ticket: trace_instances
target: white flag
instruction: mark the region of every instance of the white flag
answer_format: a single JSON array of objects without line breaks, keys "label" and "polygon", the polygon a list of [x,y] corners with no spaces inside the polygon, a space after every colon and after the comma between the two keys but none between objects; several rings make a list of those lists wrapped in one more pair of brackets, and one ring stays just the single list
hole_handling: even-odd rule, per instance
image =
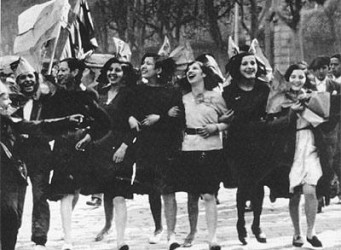
[{"label": "white flag", "polygon": [[158,52],[159,55],[164,56],[169,56],[169,55],[171,51],[170,41],[169,40],[167,36],[165,36],[164,41],[159,51]]}]

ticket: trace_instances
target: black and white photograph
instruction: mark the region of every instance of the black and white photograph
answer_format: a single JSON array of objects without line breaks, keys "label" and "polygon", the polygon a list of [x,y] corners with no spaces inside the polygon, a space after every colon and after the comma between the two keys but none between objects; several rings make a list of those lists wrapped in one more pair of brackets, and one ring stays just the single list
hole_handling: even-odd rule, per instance
[{"label": "black and white photograph", "polygon": [[341,0],[0,0],[0,146],[0,206],[0,250],[229,250],[341,250]]}]

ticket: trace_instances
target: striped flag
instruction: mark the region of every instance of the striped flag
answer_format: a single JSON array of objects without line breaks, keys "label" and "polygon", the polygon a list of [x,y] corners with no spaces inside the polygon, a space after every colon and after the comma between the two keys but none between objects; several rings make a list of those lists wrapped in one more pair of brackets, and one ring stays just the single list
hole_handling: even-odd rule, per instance
[{"label": "striped flag", "polygon": [[69,57],[75,57],[79,59],[83,59],[92,53],[98,46],[97,41],[95,37],[94,27],[92,19],[88,5],[86,0],[79,0],[76,5],[74,11],[75,18],[74,16],[73,21],[68,30],[69,31],[69,35],[62,53],[61,55],[61,59]]}]

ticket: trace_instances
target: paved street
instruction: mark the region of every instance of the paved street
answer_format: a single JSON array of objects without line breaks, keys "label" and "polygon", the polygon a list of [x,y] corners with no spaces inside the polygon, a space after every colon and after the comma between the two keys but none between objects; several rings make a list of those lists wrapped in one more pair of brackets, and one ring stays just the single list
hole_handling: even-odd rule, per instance
[{"label": "paved street", "polygon": [[[252,213],[247,213],[247,228],[249,235],[249,245],[243,246],[239,243],[235,227],[236,219],[235,189],[221,189],[219,193],[219,198],[221,203],[218,207],[218,240],[222,245],[222,250],[271,249],[295,249],[291,244],[293,232],[288,212],[288,200],[284,199],[279,199],[273,204],[270,203],[267,189],[264,203],[264,207],[261,225],[268,238],[268,243],[264,244],[258,243],[252,234],[250,229],[252,217]],[[93,240],[104,224],[104,215],[103,206],[97,209],[93,209],[85,204],[89,197],[81,196],[73,215],[73,226],[74,250],[85,250],[89,249],[102,250],[116,249],[115,234],[115,229],[102,242],[96,242]],[[152,245],[148,244],[147,239],[154,229],[147,196],[135,196],[134,200],[128,202],[128,220],[126,238],[131,250],[152,250],[167,249],[166,234],[164,234],[160,244]],[[322,213],[318,214],[316,226],[317,233],[324,244],[324,249],[333,250],[341,250],[341,204],[337,204],[338,199],[333,199],[330,206],[324,208]],[[63,244],[59,208],[59,202],[51,202],[51,223],[47,248],[49,250],[60,250]],[[19,235],[17,250],[28,250],[34,248],[30,241],[31,213],[32,206],[31,197],[31,191],[29,186],[27,193],[23,222]],[[177,235],[181,243],[189,230],[186,206],[186,195],[182,193],[177,194],[178,206]],[[205,216],[203,203],[201,200],[200,205],[200,213],[197,237],[192,247],[182,249],[201,250],[209,249],[205,240],[207,232],[205,228]],[[303,248],[296,248],[301,250],[311,249],[309,243],[305,243]],[[306,226],[305,217],[302,217],[302,224],[303,232],[305,232]]]}]

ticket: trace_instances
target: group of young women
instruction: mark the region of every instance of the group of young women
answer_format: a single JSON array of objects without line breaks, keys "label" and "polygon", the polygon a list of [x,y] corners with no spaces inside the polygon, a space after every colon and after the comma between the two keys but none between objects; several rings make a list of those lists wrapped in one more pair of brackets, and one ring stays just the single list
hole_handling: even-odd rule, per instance
[{"label": "group of young women", "polygon": [[[266,243],[267,239],[261,228],[260,223],[264,194],[264,185],[269,186],[274,197],[290,198],[289,209],[294,228],[293,245],[299,247],[304,244],[300,224],[299,208],[300,196],[303,192],[306,198],[305,207],[307,222],[306,240],[314,247],[322,247],[314,229],[317,206],[316,189],[323,190],[321,179],[326,178],[328,165],[323,152],[324,142],[321,136],[321,125],[312,124],[305,114],[307,103],[313,96],[313,85],[309,84],[306,71],[299,65],[291,65],[285,75],[287,85],[276,105],[276,112],[266,112],[271,83],[264,82],[259,78],[267,73],[264,66],[252,53],[244,52],[231,58],[227,66],[232,80],[222,91],[220,87],[221,79],[212,68],[207,56],[199,56],[195,61],[188,64],[184,78],[174,81],[175,64],[173,60],[153,53],[146,53],[142,58],[139,75],[130,63],[113,57],[105,63],[98,78],[99,104],[107,113],[111,121],[109,132],[101,138],[90,143],[85,149],[88,155],[87,162],[91,170],[91,182],[85,183],[86,194],[104,192],[105,225],[95,239],[100,240],[108,233],[114,217],[117,236],[117,249],[122,250],[130,249],[125,240],[127,217],[126,199],[132,199],[134,194],[148,194],[151,209],[155,225],[154,239],[160,237],[163,231],[161,220],[161,196],[163,200],[167,229],[168,250],[172,250],[180,247],[175,233],[177,209],[175,193],[181,191],[188,193],[188,208],[190,231],[182,246],[190,248],[195,237],[198,218],[198,201],[200,197],[204,200],[208,235],[207,240],[210,250],[222,249],[216,238],[217,222],[216,196],[221,182],[228,179],[226,175],[236,172],[238,217],[237,224],[238,239],[246,246],[248,240],[244,217],[246,200],[251,200],[254,216],[251,229],[257,240],[262,243]],[[340,95],[329,96],[330,106],[329,117],[340,114]],[[84,150],[77,142],[76,148]],[[329,123],[326,118],[323,124]]]},{"label": "group of young women", "polygon": [[[262,230],[260,224],[265,184],[271,188],[273,197],[283,197],[290,198],[289,209],[294,228],[293,246],[302,246],[304,242],[300,227],[299,204],[301,192],[305,195],[306,200],[307,230],[306,239],[313,247],[321,247],[322,243],[317,237],[314,228],[317,206],[316,189],[320,187],[319,180],[327,174],[323,151],[323,140],[318,137],[321,132],[320,126],[312,125],[304,114],[314,89],[309,80],[305,69],[299,65],[291,65],[285,75],[287,87],[277,105],[276,112],[267,114],[266,110],[271,83],[263,82],[260,77],[266,73],[265,67],[252,53],[244,52],[232,57],[227,65],[232,82],[221,91],[219,87],[220,79],[203,55],[187,66],[184,78],[175,82],[173,76],[175,65],[172,59],[149,53],[142,58],[139,78],[130,63],[113,58],[103,66],[99,79],[99,90],[107,90],[102,94],[100,105],[105,108],[111,118],[112,126],[109,135],[94,143],[91,165],[103,175],[100,191],[104,193],[104,202],[106,222],[97,239],[101,240],[110,228],[114,209],[118,250],[130,249],[123,238],[127,219],[126,199],[131,199],[133,193],[148,194],[155,225],[154,237],[159,237],[163,231],[161,220],[161,196],[163,199],[167,228],[168,249],[172,250],[181,246],[177,241],[175,235],[177,205],[175,198],[175,192],[183,191],[188,193],[188,211],[191,231],[182,245],[186,247],[191,246],[195,236],[198,217],[198,201],[201,196],[205,204],[209,250],[221,249],[216,237],[217,221],[216,193],[225,174],[236,173],[238,218],[237,225],[238,238],[242,244],[246,245],[248,240],[244,217],[246,200],[251,200],[254,217],[251,229],[257,240],[262,243],[267,243],[266,235]],[[339,95],[330,96],[330,117],[338,114]]]}]

